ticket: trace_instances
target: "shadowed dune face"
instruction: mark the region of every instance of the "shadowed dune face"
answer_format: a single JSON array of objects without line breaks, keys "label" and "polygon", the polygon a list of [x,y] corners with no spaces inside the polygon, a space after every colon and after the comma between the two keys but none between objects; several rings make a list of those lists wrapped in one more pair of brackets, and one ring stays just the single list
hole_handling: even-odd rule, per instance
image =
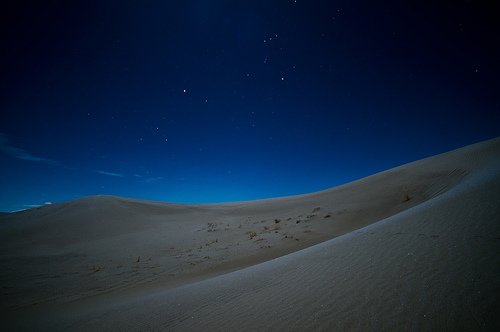
[{"label": "shadowed dune face", "polygon": [[140,291],[144,289],[169,288],[269,260],[345,234],[401,212],[433,199],[453,188],[499,155],[500,140],[496,139],[412,163],[338,187],[311,194],[256,201],[205,205],[184,205],[145,201],[109,196],[95,196],[7,215],[0,215],[0,275],[2,287],[1,310],[10,310],[21,313],[35,305],[55,305],[111,293]]}]

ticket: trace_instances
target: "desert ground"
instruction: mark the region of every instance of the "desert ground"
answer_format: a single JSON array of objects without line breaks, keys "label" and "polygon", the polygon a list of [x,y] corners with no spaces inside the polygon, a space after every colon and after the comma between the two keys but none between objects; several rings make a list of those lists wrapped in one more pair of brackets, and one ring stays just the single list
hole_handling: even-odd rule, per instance
[{"label": "desert ground", "polygon": [[185,205],[110,196],[93,196],[0,216],[0,265],[1,295],[0,308],[3,331],[82,331],[97,330],[222,331],[241,330],[324,331],[437,330],[500,330],[500,137],[397,167],[347,184],[311,194],[236,203]]}]

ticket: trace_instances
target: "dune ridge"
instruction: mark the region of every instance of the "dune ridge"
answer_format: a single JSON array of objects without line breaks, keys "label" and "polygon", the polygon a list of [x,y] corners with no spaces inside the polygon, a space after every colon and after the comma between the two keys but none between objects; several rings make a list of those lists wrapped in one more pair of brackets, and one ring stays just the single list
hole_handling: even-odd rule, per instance
[{"label": "dune ridge", "polygon": [[105,196],[91,197],[0,217],[2,309],[13,329],[31,329],[35,326],[44,326],[51,330],[104,328],[109,329],[197,330],[260,329],[314,330],[349,329],[452,329],[457,326],[472,329],[497,327],[498,301],[499,250],[500,142],[498,138],[411,163],[341,186],[311,194],[247,202],[203,205],[182,205]]}]

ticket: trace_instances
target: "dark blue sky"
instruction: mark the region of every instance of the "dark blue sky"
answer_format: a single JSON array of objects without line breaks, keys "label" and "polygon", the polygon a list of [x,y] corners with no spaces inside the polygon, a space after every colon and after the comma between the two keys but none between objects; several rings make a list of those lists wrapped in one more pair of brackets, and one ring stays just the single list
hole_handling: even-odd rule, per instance
[{"label": "dark blue sky", "polygon": [[400,164],[500,135],[499,11],[478,1],[385,1],[204,1],[82,1],[11,2],[1,12],[0,211],[9,211],[96,194],[109,194],[177,202],[216,202],[262,198],[310,192],[341,184]]}]

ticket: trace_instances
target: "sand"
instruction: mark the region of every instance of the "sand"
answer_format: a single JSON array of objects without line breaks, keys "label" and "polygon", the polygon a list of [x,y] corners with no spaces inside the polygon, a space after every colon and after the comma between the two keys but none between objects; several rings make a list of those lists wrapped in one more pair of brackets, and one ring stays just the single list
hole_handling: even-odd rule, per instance
[{"label": "sand", "polygon": [[500,142],[497,138],[395,168],[342,186],[311,194],[257,201],[203,205],[181,205],[108,196],[95,196],[11,214],[0,217],[0,265],[2,325],[11,330],[177,330],[181,331],[236,330],[499,330],[500,257]]}]

